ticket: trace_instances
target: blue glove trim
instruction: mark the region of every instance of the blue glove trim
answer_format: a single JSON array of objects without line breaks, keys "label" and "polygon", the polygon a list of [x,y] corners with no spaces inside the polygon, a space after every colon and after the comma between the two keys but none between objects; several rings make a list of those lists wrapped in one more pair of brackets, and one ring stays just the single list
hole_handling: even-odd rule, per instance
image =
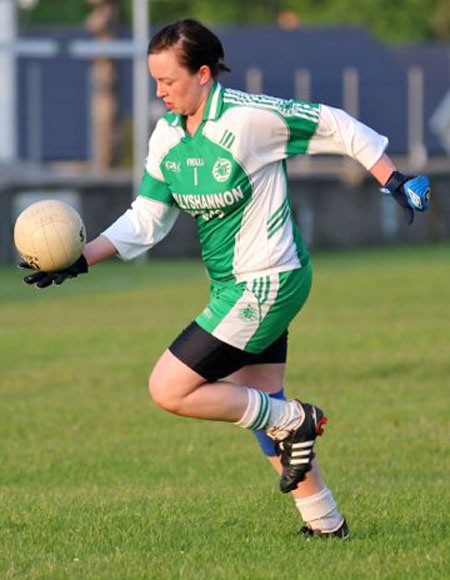
[{"label": "blue glove trim", "polygon": [[391,195],[394,199],[403,209],[405,221],[409,225],[414,221],[414,210],[420,211],[424,211],[428,208],[429,204],[431,189],[429,178],[425,175],[406,177],[401,172],[393,172],[388,181],[380,190],[383,194]]},{"label": "blue glove trim", "polygon": [[428,210],[431,191],[431,186],[429,178],[423,174],[408,180],[402,185],[409,205],[414,209],[418,211],[423,211]]}]

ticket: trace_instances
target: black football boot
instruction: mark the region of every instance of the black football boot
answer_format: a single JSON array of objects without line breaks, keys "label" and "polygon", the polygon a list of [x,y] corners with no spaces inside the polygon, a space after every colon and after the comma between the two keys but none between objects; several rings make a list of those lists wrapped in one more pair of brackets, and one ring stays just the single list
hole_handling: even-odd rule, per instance
[{"label": "black football boot", "polygon": [[340,539],[345,540],[349,539],[350,535],[350,531],[347,522],[344,518],[339,528],[334,531],[330,532],[326,532],[318,530],[314,530],[307,526],[303,526],[300,530],[300,535],[304,536],[308,538],[312,537],[317,538],[336,538]]},{"label": "black football boot", "polygon": [[323,427],[328,422],[321,409],[308,403],[297,402],[304,410],[304,419],[301,425],[293,431],[285,438],[279,442],[280,453],[283,470],[280,481],[280,488],[282,493],[287,493],[296,489],[298,485],[305,477],[307,472],[311,469],[314,456],[314,444],[317,437],[323,435]]}]

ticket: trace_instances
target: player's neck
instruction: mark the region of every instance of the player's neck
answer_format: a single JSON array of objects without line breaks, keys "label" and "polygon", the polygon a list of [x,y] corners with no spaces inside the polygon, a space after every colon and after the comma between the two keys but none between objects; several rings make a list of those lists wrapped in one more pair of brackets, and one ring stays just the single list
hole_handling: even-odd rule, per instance
[{"label": "player's neck", "polygon": [[204,113],[210,92],[212,87],[212,83],[206,87],[198,106],[195,112],[191,114],[186,116],[185,121],[185,126],[186,130],[191,136],[194,135],[198,128],[202,122]]}]

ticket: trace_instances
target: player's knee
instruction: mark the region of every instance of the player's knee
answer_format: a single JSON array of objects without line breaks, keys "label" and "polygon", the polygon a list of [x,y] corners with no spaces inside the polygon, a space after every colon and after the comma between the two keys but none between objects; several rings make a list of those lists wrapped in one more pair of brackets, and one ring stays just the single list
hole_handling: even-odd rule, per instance
[{"label": "player's knee", "polygon": [[156,404],[164,410],[171,413],[180,414],[181,408],[181,403],[171,390],[171,383],[167,376],[159,372],[156,368],[150,375],[148,384],[150,396],[154,403]]}]

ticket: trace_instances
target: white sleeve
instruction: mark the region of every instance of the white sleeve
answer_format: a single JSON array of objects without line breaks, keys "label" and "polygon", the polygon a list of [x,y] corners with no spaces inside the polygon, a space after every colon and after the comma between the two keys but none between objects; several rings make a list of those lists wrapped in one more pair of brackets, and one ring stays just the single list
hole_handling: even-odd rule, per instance
[{"label": "white sleeve", "polygon": [[321,104],[320,109],[320,117],[317,129],[309,144],[308,154],[334,154],[347,155],[356,160],[369,170],[380,158],[384,152],[389,142],[387,138],[352,117],[342,110]]},{"label": "white sleeve", "polygon": [[178,208],[174,205],[170,205],[139,195],[132,203],[130,208],[101,234],[109,240],[117,250],[121,259],[131,260],[149,249],[163,239],[173,227],[179,214]]}]

